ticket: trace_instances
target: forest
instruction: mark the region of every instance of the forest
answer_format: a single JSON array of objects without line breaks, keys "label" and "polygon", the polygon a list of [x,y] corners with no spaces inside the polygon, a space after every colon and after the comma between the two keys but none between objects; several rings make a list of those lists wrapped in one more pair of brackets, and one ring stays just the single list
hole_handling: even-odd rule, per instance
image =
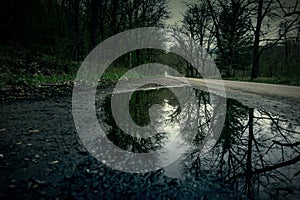
[{"label": "forest", "polygon": [[[67,80],[72,81],[80,64],[83,60],[94,47],[106,39],[123,31],[141,27],[164,27],[180,31],[188,36],[202,46],[214,59],[224,78],[236,80],[248,80],[299,85],[300,68],[299,64],[300,54],[300,24],[298,0],[289,2],[278,0],[213,0],[201,0],[182,4],[182,20],[175,24],[168,24],[166,20],[173,16],[169,6],[169,0],[32,0],[28,1],[16,0],[6,0],[1,2],[1,70],[1,85],[25,83],[26,84],[33,84],[41,82],[57,82]],[[200,75],[190,65],[181,58],[168,52],[150,51],[136,51],[131,53],[131,59],[127,56],[118,60],[111,73],[107,75],[106,79],[116,79],[133,66],[153,61],[166,63],[190,77],[196,77]]]}]

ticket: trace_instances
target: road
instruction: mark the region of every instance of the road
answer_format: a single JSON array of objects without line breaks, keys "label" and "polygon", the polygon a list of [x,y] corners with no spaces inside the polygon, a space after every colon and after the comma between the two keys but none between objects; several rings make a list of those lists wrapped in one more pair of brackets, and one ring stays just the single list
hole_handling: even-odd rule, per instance
[{"label": "road", "polygon": [[[247,94],[253,94],[271,97],[292,98],[300,100],[300,88],[299,86],[277,85],[273,84],[255,83],[251,82],[231,81],[223,80],[224,85],[226,90],[226,92],[235,92]],[[213,80],[211,79],[204,81],[203,79],[189,78],[188,77],[188,81],[194,86],[206,87],[206,82],[210,84],[216,88],[220,86],[220,81]]]},{"label": "road", "polygon": [[[294,121],[298,124],[300,124],[300,87],[298,86],[279,85],[248,82],[233,81],[221,80],[214,80],[210,79],[205,81],[202,79],[191,78],[187,78],[191,85],[194,87],[202,89],[207,90],[206,82],[208,83],[212,89],[212,90],[217,92],[221,87],[222,83],[224,84],[227,98],[235,99],[250,107],[257,108],[268,111],[280,116]],[[175,78],[179,81],[181,79]]]}]

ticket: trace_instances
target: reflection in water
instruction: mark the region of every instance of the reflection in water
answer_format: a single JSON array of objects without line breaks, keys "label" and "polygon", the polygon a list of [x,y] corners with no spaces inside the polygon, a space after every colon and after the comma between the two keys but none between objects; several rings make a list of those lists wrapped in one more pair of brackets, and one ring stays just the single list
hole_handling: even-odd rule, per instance
[{"label": "reflection in water", "polygon": [[[165,145],[166,142],[171,139],[173,134],[178,131],[178,123],[173,123],[178,113],[180,113],[180,107],[173,93],[167,89],[161,89],[159,90],[152,90],[145,92],[135,92],[132,96],[130,100],[129,112],[132,119],[138,126],[145,126],[151,123],[150,115],[151,109],[156,115],[154,119],[156,127],[154,129],[156,133],[148,133],[153,137],[139,137],[141,133],[136,132],[132,134],[132,127],[128,126],[126,132],[131,133],[129,135],[120,130],[113,119],[110,107],[111,100],[108,96],[105,101],[103,106],[106,118],[105,122],[112,127],[108,132],[107,137],[116,145],[124,150],[140,153],[145,153],[155,151]],[[128,98],[125,94],[119,94],[121,99]],[[122,118],[124,122],[122,123],[127,123],[128,119]],[[121,107],[119,110],[120,113],[124,112]]]},{"label": "reflection in water", "polygon": [[[204,156],[199,156],[199,148],[203,143],[206,135],[210,130],[210,123],[214,115],[214,108],[217,104],[216,99],[205,92],[194,89],[197,102],[188,101],[180,106],[173,93],[168,89],[157,89],[159,90],[135,91],[130,100],[130,116],[135,123],[140,126],[145,126],[151,123],[151,109],[158,109],[154,112],[159,114],[155,116],[156,123],[156,133],[147,138],[139,138],[137,132],[135,137],[126,134],[119,129],[113,119],[110,107],[110,97],[97,104],[99,118],[109,125],[107,137],[116,145],[121,148],[133,152],[151,152],[161,148],[178,134],[180,139],[184,144],[173,149],[174,153],[180,152],[183,148],[185,153],[176,164],[176,170],[184,177],[200,177],[208,174],[220,182],[230,184],[233,189],[243,193],[252,198],[285,198],[296,199],[300,197],[300,125],[292,123],[268,112],[252,108],[248,108],[237,101],[231,99],[227,99],[227,107],[226,118],[222,133],[215,148]],[[195,122],[197,127],[193,134],[188,127],[193,126]],[[161,157],[154,158],[156,162],[160,162]]]}]

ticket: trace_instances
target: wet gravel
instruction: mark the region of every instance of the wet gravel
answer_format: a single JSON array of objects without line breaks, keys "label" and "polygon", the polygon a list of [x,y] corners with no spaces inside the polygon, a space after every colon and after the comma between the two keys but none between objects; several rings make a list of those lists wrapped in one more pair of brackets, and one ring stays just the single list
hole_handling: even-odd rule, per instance
[{"label": "wet gravel", "polygon": [[183,180],[165,176],[164,169],[144,174],[131,174],[110,169],[91,156],[82,145],[75,130],[71,109],[71,96],[57,96],[41,99],[27,99],[11,101],[1,101],[0,106],[1,111],[0,120],[0,199],[7,199],[123,199],[239,199],[244,197],[234,192],[214,178],[206,175],[196,177],[190,176]]}]

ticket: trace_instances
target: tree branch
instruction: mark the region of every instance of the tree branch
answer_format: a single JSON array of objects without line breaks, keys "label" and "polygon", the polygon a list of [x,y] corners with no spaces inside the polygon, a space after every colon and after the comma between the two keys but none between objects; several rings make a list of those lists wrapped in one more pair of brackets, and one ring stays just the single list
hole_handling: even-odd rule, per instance
[{"label": "tree branch", "polygon": [[281,146],[292,147],[300,145],[300,142],[290,143],[282,143],[278,141],[273,140],[273,143]]},{"label": "tree branch", "polygon": [[[300,161],[300,155],[299,155],[294,158],[290,160],[273,165],[264,167],[265,168],[257,169],[251,172],[251,175],[256,175],[262,173],[263,173],[277,169],[283,167],[291,165],[296,163]],[[227,182],[229,182],[234,179],[245,176],[248,174],[246,173],[240,173],[235,176],[231,177]]]},{"label": "tree branch", "polygon": [[300,15],[300,9],[299,11],[295,11],[287,13],[285,13],[284,17],[288,17],[294,15]]}]

